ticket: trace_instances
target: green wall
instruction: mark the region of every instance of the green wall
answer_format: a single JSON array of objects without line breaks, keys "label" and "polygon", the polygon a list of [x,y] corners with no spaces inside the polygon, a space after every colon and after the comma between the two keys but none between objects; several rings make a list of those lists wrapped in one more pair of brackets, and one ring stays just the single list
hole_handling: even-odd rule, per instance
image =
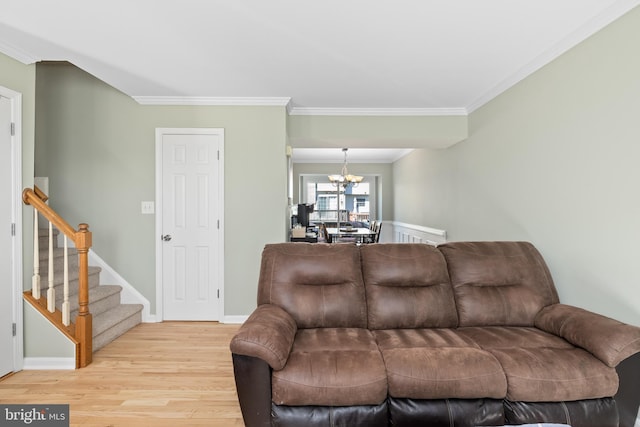
[{"label": "green wall", "polygon": [[640,274],[636,266],[640,236],[640,200],[638,189],[640,181],[640,40],[640,8],[636,8],[606,28],[572,49],[470,115],[468,139],[446,150],[418,150],[394,164],[395,220],[446,229],[450,240],[529,240],[539,248],[550,266],[562,301],[590,309],[640,326]]},{"label": "green wall", "polygon": [[[0,53],[0,85],[22,95],[21,127],[22,139],[21,143],[22,149],[22,187],[32,187],[34,174],[35,119],[36,69],[35,65],[25,65]],[[74,358],[74,346],[52,326],[46,322],[42,322],[33,308],[24,302],[23,306],[23,357],[47,357],[66,356]],[[23,205],[22,212],[22,249],[23,289],[27,290],[31,288],[33,249],[33,209],[29,206]]]},{"label": "green wall", "polygon": [[379,148],[402,147],[402,148],[441,147],[449,146],[465,139],[468,135],[468,124],[466,116],[325,116],[293,115],[288,118],[288,137],[291,145],[295,148],[325,148],[329,147],[340,148],[346,147]]},{"label": "green wall", "polygon": [[[140,214],[140,201],[155,199],[155,129],[159,127],[208,127],[225,129],[225,211],[225,253],[225,315],[247,315],[255,307],[260,254],[265,243],[283,241],[286,235],[284,218],[286,210],[286,109],[280,107],[144,106],[74,66],[64,63],[42,63],[37,66],[37,96],[36,175],[49,177],[51,205],[74,226],[81,222],[88,222],[93,233],[93,250],[151,302],[151,311],[155,313],[155,216]],[[246,210],[245,202],[260,207],[255,211]]]}]

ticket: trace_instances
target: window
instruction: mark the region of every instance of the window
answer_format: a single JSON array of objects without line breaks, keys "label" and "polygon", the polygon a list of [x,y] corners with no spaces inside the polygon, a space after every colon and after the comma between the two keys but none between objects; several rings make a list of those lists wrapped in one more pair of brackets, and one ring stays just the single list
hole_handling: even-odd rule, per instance
[{"label": "window", "polygon": [[[338,202],[338,191],[328,180],[327,175],[306,175],[301,177],[301,187],[300,203],[314,203],[314,211],[309,218],[315,222],[335,222],[337,218]],[[376,217],[372,209],[375,203],[371,200],[375,198],[371,193],[377,182],[375,177],[367,177],[356,187],[351,186],[346,189],[340,188],[339,196],[340,216],[340,221],[359,222],[366,224]]]}]

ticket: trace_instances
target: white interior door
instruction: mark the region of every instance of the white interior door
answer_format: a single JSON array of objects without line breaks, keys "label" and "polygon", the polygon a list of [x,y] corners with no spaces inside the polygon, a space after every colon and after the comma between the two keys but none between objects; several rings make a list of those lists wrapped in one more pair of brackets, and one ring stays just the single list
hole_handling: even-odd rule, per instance
[{"label": "white interior door", "polygon": [[12,227],[12,211],[13,205],[12,198],[14,182],[12,176],[13,168],[12,164],[11,137],[11,100],[0,95],[0,377],[14,370],[13,308],[14,300],[13,291],[14,287],[12,270],[13,258],[12,248],[13,244]]},{"label": "white interior door", "polygon": [[158,130],[158,152],[161,157],[161,181],[159,215],[160,229],[161,266],[160,273],[162,301],[157,301],[161,307],[162,320],[219,320],[221,295],[221,221],[222,204],[221,173],[223,137],[222,130],[190,129]]}]

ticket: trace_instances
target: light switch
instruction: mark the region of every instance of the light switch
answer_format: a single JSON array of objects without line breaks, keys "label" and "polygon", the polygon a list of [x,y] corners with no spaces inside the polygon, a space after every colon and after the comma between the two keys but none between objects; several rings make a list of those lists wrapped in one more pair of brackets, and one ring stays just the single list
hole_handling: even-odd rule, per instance
[{"label": "light switch", "polygon": [[141,204],[141,213],[144,214],[153,214],[155,213],[155,209],[154,202],[152,201],[142,201]]}]

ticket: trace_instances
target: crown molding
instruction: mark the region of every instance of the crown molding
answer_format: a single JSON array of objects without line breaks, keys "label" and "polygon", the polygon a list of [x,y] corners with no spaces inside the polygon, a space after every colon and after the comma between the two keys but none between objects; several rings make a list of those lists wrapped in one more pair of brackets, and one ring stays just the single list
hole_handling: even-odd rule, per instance
[{"label": "crown molding", "polygon": [[468,113],[465,108],[332,108],[294,107],[289,109],[289,115],[296,115],[331,116],[466,116]]},{"label": "crown molding", "polygon": [[5,41],[0,40],[0,51],[6,55],[26,65],[32,64],[38,61],[39,59],[33,56],[26,51]]},{"label": "crown molding", "polygon": [[168,96],[131,96],[135,101],[142,105],[203,106],[285,106],[290,115],[350,116],[467,116],[467,111],[463,108],[314,108],[290,107],[291,97],[202,97],[196,96],[192,97]]},{"label": "crown molding", "polygon": [[466,107],[469,114],[476,110],[530,75],[537,71],[580,43],[596,33],[640,4],[640,0],[623,0],[617,2],[570,34],[510,76],[505,79]]},{"label": "crown molding", "polygon": [[196,96],[192,97],[184,96],[131,96],[135,101],[142,105],[161,105],[184,106],[286,106],[290,103],[290,97],[204,97]]}]

